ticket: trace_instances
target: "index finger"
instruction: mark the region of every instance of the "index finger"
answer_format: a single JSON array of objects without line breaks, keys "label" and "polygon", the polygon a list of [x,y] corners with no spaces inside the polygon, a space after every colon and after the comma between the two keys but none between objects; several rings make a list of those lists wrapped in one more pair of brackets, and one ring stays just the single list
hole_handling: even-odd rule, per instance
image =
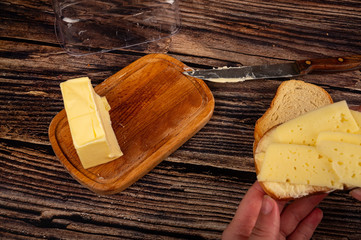
[{"label": "index finger", "polygon": [[281,226],[280,231],[282,235],[286,237],[287,236],[291,234],[297,227],[300,222],[308,215],[312,212],[317,205],[328,195],[326,194],[321,194],[317,195],[309,196],[302,198],[296,200],[292,203],[282,212],[281,217]]}]

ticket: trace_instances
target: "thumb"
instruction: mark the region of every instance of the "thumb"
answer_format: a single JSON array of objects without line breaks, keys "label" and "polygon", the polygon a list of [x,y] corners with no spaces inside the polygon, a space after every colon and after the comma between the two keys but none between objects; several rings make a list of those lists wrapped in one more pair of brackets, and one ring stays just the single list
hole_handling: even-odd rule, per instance
[{"label": "thumb", "polygon": [[254,228],[249,239],[253,240],[270,239],[274,240],[278,239],[280,228],[280,215],[278,207],[276,202],[272,198],[267,195],[265,195],[263,199],[262,204],[258,218]]}]

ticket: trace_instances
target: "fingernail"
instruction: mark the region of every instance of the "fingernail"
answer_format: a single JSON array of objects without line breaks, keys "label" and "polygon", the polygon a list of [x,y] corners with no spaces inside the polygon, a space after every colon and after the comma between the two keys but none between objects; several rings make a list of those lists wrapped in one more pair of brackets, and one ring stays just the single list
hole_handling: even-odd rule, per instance
[{"label": "fingernail", "polygon": [[267,195],[265,195],[262,202],[261,211],[262,214],[265,215],[269,214],[273,209],[274,203],[273,205],[273,200]]}]

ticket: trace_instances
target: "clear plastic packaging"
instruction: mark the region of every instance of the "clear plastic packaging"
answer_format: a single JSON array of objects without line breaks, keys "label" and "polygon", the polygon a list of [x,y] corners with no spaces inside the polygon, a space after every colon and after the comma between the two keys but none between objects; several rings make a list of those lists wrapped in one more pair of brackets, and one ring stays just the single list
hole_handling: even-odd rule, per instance
[{"label": "clear plastic packaging", "polygon": [[56,17],[56,32],[58,40],[65,50],[72,55],[83,55],[92,53],[103,52],[129,47],[162,39],[171,36],[179,30],[180,26],[180,20],[178,6],[178,0],[73,0],[53,0],[53,5]]}]

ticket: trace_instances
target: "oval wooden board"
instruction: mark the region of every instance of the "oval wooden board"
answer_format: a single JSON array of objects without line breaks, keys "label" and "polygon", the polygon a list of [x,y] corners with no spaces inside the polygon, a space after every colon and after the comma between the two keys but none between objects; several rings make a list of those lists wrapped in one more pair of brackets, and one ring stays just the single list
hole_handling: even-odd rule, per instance
[{"label": "oval wooden board", "polygon": [[49,138],[55,153],[63,165],[76,180],[98,194],[113,194],[122,191],[147,173],[201,129],[211,118],[214,108],[214,99],[210,90],[202,80],[181,74],[186,67],[183,63],[167,55],[161,54],[150,54],[134,62],[95,87],[95,91],[101,96],[106,96],[111,107],[110,114],[114,131],[124,155],[116,160],[88,169],[84,169],[76,153],[71,137],[65,111],[64,109],[56,115],[49,126]]}]

